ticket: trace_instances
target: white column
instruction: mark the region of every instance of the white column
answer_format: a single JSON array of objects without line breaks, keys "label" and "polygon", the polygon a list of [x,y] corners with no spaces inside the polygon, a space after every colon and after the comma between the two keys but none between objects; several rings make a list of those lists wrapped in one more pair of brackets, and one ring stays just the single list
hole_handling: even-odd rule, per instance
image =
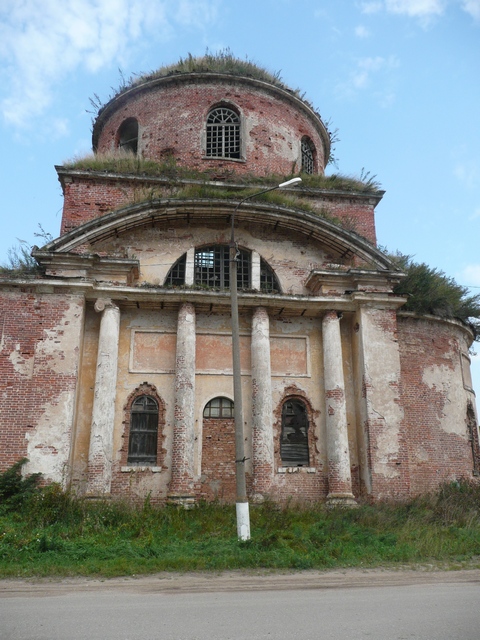
[{"label": "white column", "polygon": [[336,311],[328,311],[322,321],[326,412],[328,471],[329,494],[326,501],[331,504],[355,504],[352,489],[347,424],[347,420],[340,326],[340,320]]},{"label": "white column", "polygon": [[252,377],[252,403],[253,447],[254,501],[259,502],[263,500],[270,490],[273,479],[274,469],[274,449],[272,415],[272,398],[269,319],[267,309],[260,307],[255,309],[252,320],[251,361]]},{"label": "white column", "polygon": [[185,285],[192,286],[194,283],[195,276],[194,271],[195,252],[195,248],[193,247],[187,251],[186,255],[185,278]]},{"label": "white column", "polygon": [[251,287],[255,290],[260,291],[261,285],[261,266],[260,255],[256,252],[252,250],[251,259]]},{"label": "white column", "polygon": [[195,425],[194,415],[195,401],[195,360],[196,326],[195,307],[190,303],[183,303],[179,310],[178,317],[175,380],[175,407],[172,464],[172,475],[169,493],[169,500],[187,506],[194,502],[194,459]]},{"label": "white column", "polygon": [[95,305],[95,310],[102,313],[99,336],[93,408],[89,451],[88,472],[88,494],[93,495],[106,495],[110,493],[112,475],[113,439],[117,377],[118,351],[120,328],[120,310],[111,300],[99,299]]}]

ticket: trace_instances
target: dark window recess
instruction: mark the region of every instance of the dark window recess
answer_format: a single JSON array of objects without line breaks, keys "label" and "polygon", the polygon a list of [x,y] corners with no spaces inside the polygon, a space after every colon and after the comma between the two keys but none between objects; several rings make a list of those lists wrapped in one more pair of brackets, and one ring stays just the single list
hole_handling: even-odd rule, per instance
[{"label": "dark window recess", "polygon": [[[230,285],[229,274],[229,246],[219,245],[216,246],[205,247],[196,250],[195,255],[194,274],[195,272],[194,281],[196,285],[222,290],[228,289]],[[237,285],[238,289],[250,289],[250,252],[239,250],[237,265]]]},{"label": "dark window recess", "polygon": [[213,110],[208,114],[206,128],[206,155],[209,157],[240,159],[240,119],[237,113],[230,109],[224,107],[220,107]]},{"label": "dark window recess", "polygon": [[131,407],[130,430],[129,440],[128,459],[128,464],[151,465],[155,465],[157,461],[157,452],[158,422],[159,414],[158,405],[155,399],[146,395],[142,395],[135,399]]},{"label": "dark window recess", "polygon": [[262,259],[260,261],[260,290],[267,293],[280,293],[280,288],[279,283],[275,274],[271,267]]},{"label": "dark window recess", "polygon": [[213,399],[207,403],[204,409],[203,416],[205,418],[234,418],[234,406],[233,402],[229,399],[224,397],[218,397]]},{"label": "dark window recess", "polygon": [[302,172],[309,174],[314,174],[314,147],[312,142],[307,138],[303,138],[301,142],[301,150],[302,168]]},{"label": "dark window recess", "polygon": [[134,118],[129,118],[121,124],[118,133],[118,145],[121,149],[137,154],[138,148],[138,121]]},{"label": "dark window recess", "polygon": [[309,466],[308,430],[309,426],[306,408],[305,404],[299,400],[289,400],[284,403],[282,411],[282,424],[280,450],[282,464],[286,466]]},{"label": "dark window recess", "polygon": [[172,267],[167,275],[165,282],[165,285],[176,286],[180,286],[185,284],[186,255],[185,253]]}]

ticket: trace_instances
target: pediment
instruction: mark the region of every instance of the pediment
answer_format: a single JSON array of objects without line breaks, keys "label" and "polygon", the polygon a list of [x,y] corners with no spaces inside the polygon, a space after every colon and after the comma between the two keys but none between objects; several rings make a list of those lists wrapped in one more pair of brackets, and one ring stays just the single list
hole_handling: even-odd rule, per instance
[{"label": "pediment", "polygon": [[355,262],[359,265],[366,265],[367,269],[394,271],[399,271],[387,256],[364,238],[311,211],[259,202],[246,202],[236,211],[237,202],[214,199],[158,199],[127,206],[85,223],[44,246],[41,253],[58,254],[74,253],[93,254],[98,253],[97,247],[109,239],[126,237],[129,231],[145,227],[156,228],[189,227],[193,233],[199,225],[223,226],[229,232],[232,215],[235,211],[235,227],[247,227],[254,235],[256,227],[270,233],[294,234],[297,238],[316,243],[327,251],[334,261],[343,264]]}]

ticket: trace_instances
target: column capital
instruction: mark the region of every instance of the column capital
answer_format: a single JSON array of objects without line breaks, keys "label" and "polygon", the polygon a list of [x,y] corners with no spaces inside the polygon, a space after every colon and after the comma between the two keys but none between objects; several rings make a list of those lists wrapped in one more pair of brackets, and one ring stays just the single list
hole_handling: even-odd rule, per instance
[{"label": "column capital", "polygon": [[106,308],[117,309],[118,309],[118,306],[109,298],[98,298],[95,302],[94,306],[95,312],[99,313],[103,312]]}]

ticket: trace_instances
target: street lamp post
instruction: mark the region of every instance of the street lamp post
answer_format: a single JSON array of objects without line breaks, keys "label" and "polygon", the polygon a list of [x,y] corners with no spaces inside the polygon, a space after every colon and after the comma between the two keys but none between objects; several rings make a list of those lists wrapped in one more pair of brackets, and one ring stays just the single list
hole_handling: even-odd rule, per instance
[{"label": "street lamp post", "polygon": [[250,528],[249,507],[246,489],[244,442],[241,376],[240,347],[237,278],[237,263],[239,252],[236,245],[234,233],[235,215],[242,204],[247,200],[267,192],[295,185],[301,182],[301,178],[297,177],[270,188],[257,192],[242,199],[235,208],[231,220],[231,236],[229,248],[230,272],[231,319],[232,329],[232,347],[233,369],[234,403],[235,445],[236,493],[237,536],[241,540],[250,540]]}]

